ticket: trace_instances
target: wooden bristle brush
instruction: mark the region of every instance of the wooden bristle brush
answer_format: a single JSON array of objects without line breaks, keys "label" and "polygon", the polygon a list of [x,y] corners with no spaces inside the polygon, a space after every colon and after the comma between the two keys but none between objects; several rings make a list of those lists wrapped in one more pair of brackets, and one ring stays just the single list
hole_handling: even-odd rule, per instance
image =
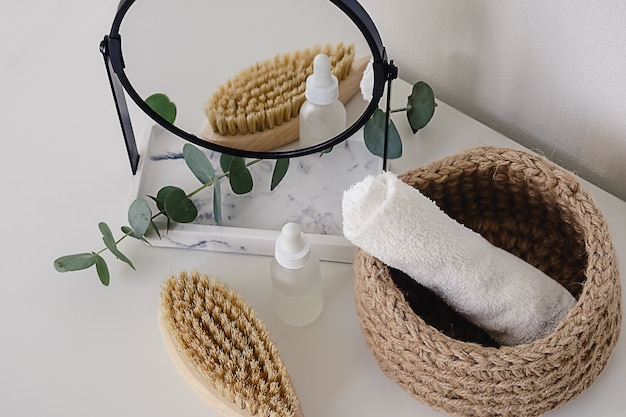
[{"label": "wooden bristle brush", "polygon": [[272,59],[257,63],[239,73],[218,88],[208,101],[205,108],[206,120],[201,133],[203,139],[228,147],[262,152],[274,149],[298,139],[299,133],[298,116],[299,110],[305,99],[306,78],[313,73],[313,61],[316,55],[323,53],[330,57],[332,71],[339,81],[339,99],[345,104],[359,91],[361,77],[369,61],[369,56],[355,61],[355,46],[340,43],[335,46],[316,47],[278,56]]},{"label": "wooden bristle brush", "polygon": [[180,372],[198,395],[209,403],[213,409],[225,417],[267,417],[302,417],[298,398],[287,371],[276,346],[262,321],[253,310],[236,292],[217,280],[196,272],[182,272],[176,276],[170,276],[163,284],[161,294],[160,325],[166,347]]}]

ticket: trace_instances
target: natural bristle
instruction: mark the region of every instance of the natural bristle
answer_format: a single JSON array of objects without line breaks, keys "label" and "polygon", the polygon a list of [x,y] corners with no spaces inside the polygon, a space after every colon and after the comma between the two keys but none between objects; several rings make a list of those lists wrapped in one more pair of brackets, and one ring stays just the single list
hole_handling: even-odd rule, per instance
[{"label": "natural bristle", "polygon": [[251,307],[233,290],[215,279],[203,274],[182,272],[178,275],[169,277],[163,284],[161,295],[161,311],[162,319],[180,354],[205,378],[205,382],[217,391],[226,402],[234,403],[242,410],[247,410],[251,416],[293,417],[299,408],[298,399],[286,369],[274,342],[262,322]]},{"label": "natural bristle", "polygon": [[306,49],[290,54],[279,55],[272,59],[258,63],[242,71],[217,89],[206,105],[205,112],[213,131],[222,135],[251,134],[278,126],[297,116],[300,108],[305,100],[305,80],[313,71],[313,60],[317,54],[324,53],[330,57],[333,74],[341,81],[349,74],[355,53],[354,45],[346,45],[339,43],[334,47],[330,45]]}]

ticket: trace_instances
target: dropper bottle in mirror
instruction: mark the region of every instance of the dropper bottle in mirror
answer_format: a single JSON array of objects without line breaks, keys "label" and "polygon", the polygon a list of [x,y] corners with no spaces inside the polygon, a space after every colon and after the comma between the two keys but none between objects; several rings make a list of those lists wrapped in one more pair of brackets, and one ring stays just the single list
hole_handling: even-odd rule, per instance
[{"label": "dropper bottle in mirror", "polygon": [[275,256],[271,264],[271,274],[273,301],[274,309],[281,320],[292,326],[304,326],[312,323],[319,317],[323,308],[323,293],[320,264],[318,259],[311,252],[311,245],[308,239],[301,231],[298,225],[294,223],[286,223],[275,243]]},{"label": "dropper bottle in mirror", "polygon": [[346,110],[343,104],[338,98],[338,79],[331,71],[330,58],[324,54],[319,54],[314,59],[314,72],[306,79],[305,100],[299,111],[299,136],[300,144],[305,147],[312,146],[328,140],[336,136],[346,129]]}]

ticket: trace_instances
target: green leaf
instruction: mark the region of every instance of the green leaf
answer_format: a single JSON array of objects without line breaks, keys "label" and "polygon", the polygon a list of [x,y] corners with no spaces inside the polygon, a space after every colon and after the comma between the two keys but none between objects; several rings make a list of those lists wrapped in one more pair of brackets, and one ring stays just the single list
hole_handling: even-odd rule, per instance
[{"label": "green leaf", "polygon": [[390,118],[389,122],[388,145],[388,152],[387,159],[396,159],[401,157],[403,152],[403,148],[402,141],[401,137],[393,121]]},{"label": "green leaf", "polygon": [[188,143],[183,146],[183,156],[186,163],[189,168],[196,177],[203,185],[211,182],[215,179],[215,171],[211,163],[205,154],[192,144]]},{"label": "green leaf", "polygon": [[165,214],[167,218],[166,230],[169,230],[171,220],[167,213],[165,209],[165,200],[167,196],[171,191],[179,189],[178,187],[172,186],[166,186],[161,188],[157,194],[156,198],[153,199],[157,202],[157,206],[161,213]]},{"label": "green leaf", "polygon": [[128,220],[132,228],[137,236],[143,236],[146,232],[150,226],[152,214],[151,210],[147,202],[142,198],[136,198],[130,206],[128,212]]},{"label": "green leaf", "polygon": [[169,218],[173,221],[180,223],[190,223],[196,219],[198,212],[194,203],[190,200],[182,189],[176,188],[169,192],[165,200],[165,210]]},{"label": "green leaf", "polygon": [[171,101],[167,95],[161,93],[157,93],[148,97],[145,102],[148,106],[160,116],[168,122],[173,124],[176,118],[177,112],[176,105]]},{"label": "green leaf", "polygon": [[150,243],[141,235],[137,235],[133,229],[131,227],[127,226],[123,226],[122,225],[121,230],[124,234],[142,241],[147,244],[150,245]]},{"label": "green leaf", "polygon": [[[162,238],[161,235],[160,231],[157,225],[156,225],[153,220],[151,223],[151,227],[158,237],[160,239]],[[168,220],[168,228],[169,226],[169,218]]]},{"label": "green leaf", "polygon": [[108,267],[105,260],[100,256],[94,254],[95,258],[95,262],[96,268],[99,278],[101,282],[104,286],[108,286],[110,281],[110,276]]},{"label": "green leaf", "polygon": [[156,204],[159,211],[164,213],[165,215],[165,200],[167,196],[167,194],[173,190],[178,188],[179,187],[169,186],[165,186],[159,190],[156,197],[150,196],[149,196]]},{"label": "green leaf", "polygon": [[[165,214],[164,199],[160,199],[157,197],[151,196],[147,196],[150,198],[155,202],[160,213]],[[161,239],[161,235],[159,230],[157,226],[154,222],[155,221],[151,221],[151,226],[160,239]],[[170,219],[166,216],[167,220],[166,229],[169,230],[170,223]]]},{"label": "green leaf", "polygon": [[433,90],[429,85],[421,81],[413,85],[412,94],[408,97],[407,110],[407,118],[414,134],[428,124],[434,115],[436,104]]},{"label": "green leaf", "polygon": [[226,173],[230,171],[230,167],[232,162],[235,158],[234,156],[227,154],[221,154],[220,159],[220,166],[223,172]]},{"label": "green leaf", "polygon": [[282,159],[277,159],[274,168],[271,181],[271,185],[270,190],[273,191],[279,184],[285,176],[288,170],[290,160],[287,157]]},{"label": "green leaf", "polygon": [[213,193],[213,208],[214,218],[217,225],[222,225],[221,201],[221,186],[219,181],[214,183],[213,188],[214,186]]},{"label": "green leaf", "polygon": [[334,148],[335,147],[331,147],[329,148],[328,148],[320,152],[320,159],[323,155],[331,153]]},{"label": "green leaf", "polygon": [[[133,264],[124,254],[120,252],[118,248],[115,240],[109,227],[106,223],[102,222],[98,225],[103,237],[103,241],[105,245],[114,256],[121,261],[127,263],[132,269],[136,269]],[[96,264],[97,267],[97,261]]]},{"label": "green leaf", "polygon": [[86,269],[92,266],[96,263],[96,259],[93,253],[79,253],[81,254],[76,254],[64,256],[59,258],[54,261],[54,265],[55,269],[59,272],[63,272],[76,271]]},{"label": "green leaf", "polygon": [[[381,109],[377,109],[365,125],[364,130],[364,139],[367,149],[373,154],[382,158],[383,156],[384,146],[385,124],[386,114]],[[402,153],[402,140],[392,120],[389,120],[389,129],[387,155],[387,159],[395,159],[401,157]]]},{"label": "green leaf", "polygon": [[250,192],[253,188],[253,179],[244,159],[240,157],[234,157],[230,165],[229,179],[232,190],[236,194],[244,194]]}]

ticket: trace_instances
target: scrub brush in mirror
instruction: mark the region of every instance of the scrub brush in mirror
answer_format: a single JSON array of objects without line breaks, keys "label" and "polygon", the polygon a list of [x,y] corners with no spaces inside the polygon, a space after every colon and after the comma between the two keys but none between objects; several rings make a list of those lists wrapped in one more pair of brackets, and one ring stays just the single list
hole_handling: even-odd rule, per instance
[{"label": "scrub brush in mirror", "polygon": [[224,84],[219,86],[207,103],[205,109],[206,120],[201,132],[201,138],[220,145],[243,150],[265,152],[297,140],[299,135],[298,112],[305,99],[306,78],[313,73],[313,62],[316,55],[323,53],[330,57],[332,71],[339,81],[339,100],[345,104],[359,91],[362,74],[370,60],[369,56],[355,60],[355,46],[340,43],[335,46],[316,47],[300,50],[290,54],[279,55],[272,59],[257,63],[240,72]]},{"label": "scrub brush in mirror", "polygon": [[178,369],[196,393],[210,404],[214,410],[224,417],[262,416],[285,417],[302,417],[298,398],[287,371],[274,342],[261,320],[254,311],[236,292],[214,278],[195,272],[182,272],[176,276],[170,276],[163,284],[161,293],[160,326],[166,347]]}]

